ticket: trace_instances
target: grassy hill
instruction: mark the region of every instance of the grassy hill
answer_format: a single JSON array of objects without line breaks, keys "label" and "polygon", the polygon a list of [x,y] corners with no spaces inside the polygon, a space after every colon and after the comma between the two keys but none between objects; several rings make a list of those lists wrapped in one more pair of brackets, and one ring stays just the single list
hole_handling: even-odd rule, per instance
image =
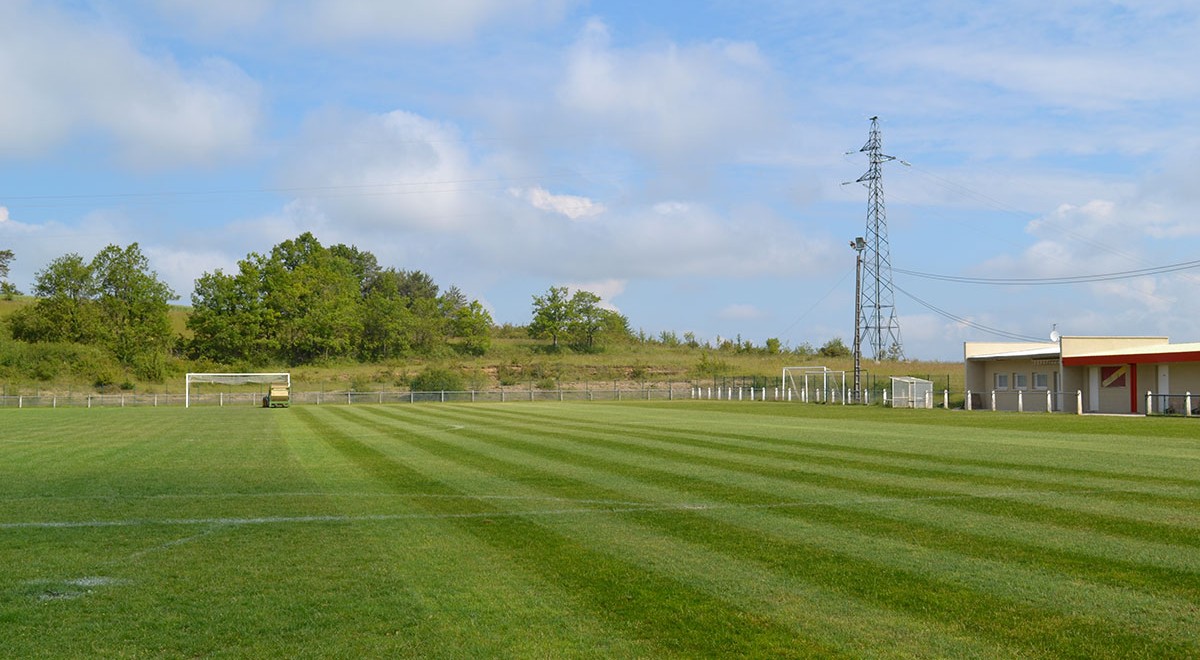
[{"label": "grassy hill", "polygon": [[[272,364],[255,370],[291,370],[296,388],[303,390],[342,390],[373,391],[407,389],[410,380],[429,369],[441,369],[460,374],[465,388],[527,387],[544,389],[582,387],[589,384],[614,383],[621,387],[635,387],[643,383],[688,382],[719,384],[735,378],[778,378],[784,366],[821,366],[849,372],[853,369],[852,359],[782,354],[771,355],[761,351],[720,350],[637,342],[612,346],[599,353],[577,353],[567,349],[550,353],[545,342],[529,339],[521,328],[498,328],[491,350],[479,357],[451,354],[434,357],[416,357],[373,364],[342,362],[294,367]],[[913,375],[932,379],[937,390],[962,391],[963,370],[960,363],[916,361],[875,363],[869,360],[863,362],[864,387],[893,375]],[[6,393],[63,390],[80,391],[94,386],[94,378],[54,372],[55,364],[39,366],[38,376],[22,375],[13,365],[18,359],[0,359],[0,381]],[[142,392],[177,391],[185,371],[229,370],[225,367],[177,360],[171,367],[178,376],[163,383],[139,382],[127,375],[108,378],[110,387],[120,385]],[[173,331],[187,338],[186,324],[189,308],[175,305],[169,313]],[[0,300],[0,327],[4,317],[34,301],[28,296],[9,301]],[[56,358],[56,365],[76,358]],[[7,341],[7,330],[2,330],[0,341]]]}]

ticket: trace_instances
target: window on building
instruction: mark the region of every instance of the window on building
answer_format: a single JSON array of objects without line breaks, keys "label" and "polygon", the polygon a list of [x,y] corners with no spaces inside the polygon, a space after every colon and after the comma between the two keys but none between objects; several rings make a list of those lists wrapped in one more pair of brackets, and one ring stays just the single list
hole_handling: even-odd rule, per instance
[{"label": "window on building", "polygon": [[1016,390],[1024,390],[1028,389],[1028,374],[1022,373],[1013,373],[1013,383]]},{"label": "window on building", "polygon": [[1009,374],[1005,373],[996,373],[994,376],[994,389],[999,390],[1007,390],[1009,387]]},{"label": "window on building", "polygon": [[1033,386],[1035,390],[1049,390],[1049,373],[1033,373]]}]

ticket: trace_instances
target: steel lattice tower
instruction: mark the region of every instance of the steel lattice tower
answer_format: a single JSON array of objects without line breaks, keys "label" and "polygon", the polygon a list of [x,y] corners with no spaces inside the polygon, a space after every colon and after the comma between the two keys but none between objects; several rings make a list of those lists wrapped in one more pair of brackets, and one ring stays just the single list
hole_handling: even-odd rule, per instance
[{"label": "steel lattice tower", "polygon": [[904,359],[899,324],[896,317],[885,204],[882,183],[882,164],[896,158],[882,153],[882,142],[877,117],[871,117],[869,140],[859,151],[869,154],[869,170],[856,181],[865,184],[868,189],[868,201],[866,227],[866,247],[863,256],[863,283],[860,302],[863,343],[871,347],[874,360],[889,359]]}]

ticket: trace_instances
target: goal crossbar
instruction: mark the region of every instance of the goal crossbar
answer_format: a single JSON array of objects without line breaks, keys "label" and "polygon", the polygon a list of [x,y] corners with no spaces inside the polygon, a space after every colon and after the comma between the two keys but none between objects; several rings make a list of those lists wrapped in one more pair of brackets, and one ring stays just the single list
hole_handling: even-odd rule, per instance
[{"label": "goal crossbar", "polygon": [[290,373],[284,372],[280,373],[187,373],[185,379],[185,408],[190,406],[190,388],[192,383],[240,384],[253,383],[265,383],[270,384],[283,382],[287,387],[290,394],[291,386]]}]

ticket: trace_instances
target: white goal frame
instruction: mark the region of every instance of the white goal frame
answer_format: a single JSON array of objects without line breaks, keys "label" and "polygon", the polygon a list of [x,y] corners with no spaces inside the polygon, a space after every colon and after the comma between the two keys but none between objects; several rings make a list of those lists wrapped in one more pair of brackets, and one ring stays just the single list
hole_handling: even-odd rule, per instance
[{"label": "white goal frame", "polygon": [[906,377],[891,376],[892,395],[891,408],[933,408],[933,381],[912,377]]},{"label": "white goal frame", "polygon": [[193,382],[202,383],[234,384],[257,383],[274,383],[283,382],[287,385],[290,401],[291,387],[291,380],[290,373],[283,372],[281,373],[187,373],[185,379],[185,408],[190,407],[190,387]]},{"label": "white goal frame", "polygon": [[[846,396],[846,372],[831,370],[823,366],[798,366],[782,368],[782,381],[786,392],[794,392],[799,402],[836,402],[839,398],[844,405]],[[810,399],[809,393],[813,395]]]}]

